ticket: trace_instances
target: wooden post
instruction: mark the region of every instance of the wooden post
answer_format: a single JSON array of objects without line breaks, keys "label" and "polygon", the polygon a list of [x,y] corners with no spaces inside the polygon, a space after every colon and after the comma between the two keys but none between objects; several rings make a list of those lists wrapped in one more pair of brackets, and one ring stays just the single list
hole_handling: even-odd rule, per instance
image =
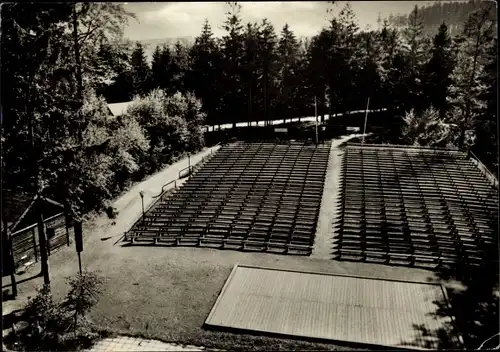
[{"label": "wooden post", "polygon": [[39,196],[35,201],[35,207],[38,219],[38,229],[40,249],[41,271],[44,278],[44,284],[50,286],[49,265],[48,258],[47,245],[47,241],[45,233],[43,217],[43,206],[42,201]]},{"label": "wooden post", "polygon": [[79,274],[82,275],[82,267],[81,260],[81,256],[80,252],[77,252],[78,258],[79,270]]},{"label": "wooden post", "polygon": [[139,193],[141,198],[142,210],[142,221],[144,222],[145,211],[144,210],[144,199],[143,201],[144,196],[144,192],[141,190]]},{"label": "wooden post", "polygon": [[[8,227],[7,220],[2,211],[2,219],[4,228],[2,232],[3,239],[3,245],[7,250],[11,269],[10,273],[12,289],[12,295],[14,299],[17,295],[18,291],[17,290],[17,284],[15,276],[15,262],[12,242],[12,238],[10,235]],[[2,254],[6,253],[2,249]]]},{"label": "wooden post", "polygon": [[38,255],[36,239],[35,233],[35,229],[33,227],[32,232],[32,237],[34,246],[34,250],[35,258],[36,262],[38,262]]},{"label": "wooden post", "polygon": [[315,124],[316,140],[316,144],[318,144],[318,123],[317,106],[317,99],[315,95]]},{"label": "wooden post", "polygon": [[70,222],[70,213],[69,209],[70,207],[67,201],[66,200],[64,204],[65,214],[64,212],[65,222],[66,234],[67,244],[68,248],[70,245],[70,234],[69,229],[71,225]]},{"label": "wooden post", "polygon": [[364,142],[366,130],[367,119],[369,106],[370,98],[369,96],[368,98],[367,105],[365,115],[364,127],[362,139],[362,147],[364,144]]}]

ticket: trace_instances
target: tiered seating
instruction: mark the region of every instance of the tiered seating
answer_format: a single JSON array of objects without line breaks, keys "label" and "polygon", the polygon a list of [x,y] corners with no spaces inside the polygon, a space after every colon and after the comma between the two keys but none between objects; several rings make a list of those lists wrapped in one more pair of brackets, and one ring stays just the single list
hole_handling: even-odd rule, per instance
[{"label": "tiered seating", "polygon": [[146,242],[183,245],[214,246],[224,248],[278,252],[297,254],[310,254],[312,248],[329,154],[329,145],[317,146],[307,146],[299,143],[279,144],[261,142],[263,143],[238,143],[224,146],[176,192],[168,198],[160,201],[127,234],[127,239],[133,243]]},{"label": "tiered seating", "polygon": [[431,267],[442,265],[481,265],[486,257],[485,251],[497,247],[495,225],[498,220],[498,193],[464,153],[421,149],[348,146],[344,155],[343,176],[343,190],[339,233],[336,240],[338,259],[362,260]]}]

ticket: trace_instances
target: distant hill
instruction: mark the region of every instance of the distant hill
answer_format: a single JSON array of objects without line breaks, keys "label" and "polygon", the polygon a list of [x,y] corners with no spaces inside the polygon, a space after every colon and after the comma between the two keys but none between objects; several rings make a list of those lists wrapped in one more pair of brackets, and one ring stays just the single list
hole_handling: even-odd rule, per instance
[{"label": "distant hill", "polygon": [[[493,1],[476,0],[472,0],[467,2],[463,1],[447,2],[442,1],[434,3],[433,5],[419,7],[419,11],[422,12],[424,23],[424,34],[432,36],[436,34],[439,27],[444,21],[447,25],[452,36],[460,33],[463,27],[464,22],[466,21],[470,13],[481,6],[488,5],[489,7]],[[389,23],[397,28],[402,28],[407,25],[409,13],[407,14],[390,14],[387,19]]]}]

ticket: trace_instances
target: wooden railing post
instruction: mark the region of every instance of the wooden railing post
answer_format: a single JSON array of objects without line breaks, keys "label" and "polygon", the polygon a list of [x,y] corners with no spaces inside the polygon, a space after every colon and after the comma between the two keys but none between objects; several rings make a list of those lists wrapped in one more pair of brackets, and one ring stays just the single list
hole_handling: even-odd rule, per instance
[{"label": "wooden railing post", "polygon": [[35,259],[37,263],[38,261],[38,255],[36,239],[35,233],[35,229],[33,227],[32,232],[32,236],[34,248]]}]

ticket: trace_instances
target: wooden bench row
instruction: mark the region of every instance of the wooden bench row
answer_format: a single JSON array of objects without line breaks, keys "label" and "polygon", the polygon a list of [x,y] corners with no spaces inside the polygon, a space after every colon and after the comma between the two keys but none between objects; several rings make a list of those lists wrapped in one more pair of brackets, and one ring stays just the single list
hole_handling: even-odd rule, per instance
[{"label": "wooden bench row", "polygon": [[286,254],[299,255],[310,255],[312,251],[312,247],[310,246],[296,243],[287,243],[270,240],[265,242],[248,239],[238,239],[214,237],[207,236],[196,238],[190,238],[181,236],[174,238],[148,237],[150,238],[138,237],[133,237],[129,236],[131,244],[142,244],[140,243],[152,244],[178,246],[188,246],[211,247],[222,249],[230,249],[246,251],[261,251]]}]

